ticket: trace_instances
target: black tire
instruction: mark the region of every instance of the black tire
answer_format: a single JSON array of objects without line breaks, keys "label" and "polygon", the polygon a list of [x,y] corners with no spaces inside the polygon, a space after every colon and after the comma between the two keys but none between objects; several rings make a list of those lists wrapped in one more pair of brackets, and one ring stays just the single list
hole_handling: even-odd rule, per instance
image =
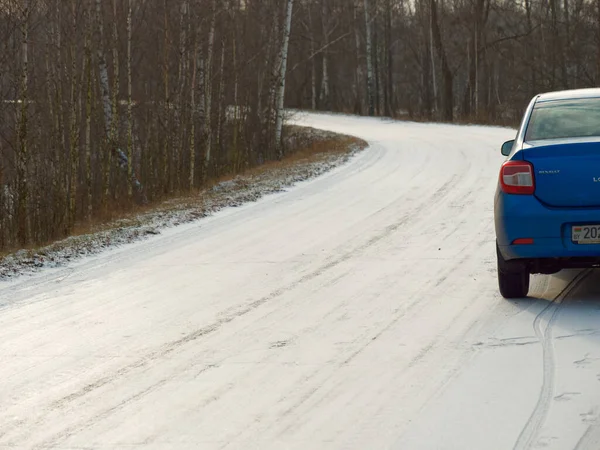
[{"label": "black tire", "polygon": [[518,272],[514,273],[508,272],[503,272],[499,270],[498,273],[498,277],[499,289],[502,296],[507,299],[524,298],[527,296],[529,290],[530,274],[526,272]]},{"label": "black tire", "polygon": [[530,275],[528,271],[521,267],[516,266],[512,267],[504,260],[498,249],[497,250],[498,284],[500,292],[503,297],[508,299],[519,298],[523,298],[527,296],[529,290],[530,280]]}]

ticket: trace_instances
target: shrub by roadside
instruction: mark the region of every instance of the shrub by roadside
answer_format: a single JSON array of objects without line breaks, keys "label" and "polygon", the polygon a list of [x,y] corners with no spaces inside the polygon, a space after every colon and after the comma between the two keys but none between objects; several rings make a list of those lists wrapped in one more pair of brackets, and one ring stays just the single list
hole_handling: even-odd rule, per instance
[{"label": "shrub by roadside", "polygon": [[298,182],[314,178],[345,163],[358,152],[366,148],[367,143],[359,139],[314,129],[298,127],[290,127],[287,138],[291,147],[299,149],[281,161],[271,162],[249,170],[239,175],[218,180],[205,189],[194,194],[173,198],[106,222],[80,226],[74,235],[38,248],[20,250],[0,256],[0,280],[36,271],[45,267],[57,267],[83,256],[96,254],[106,249],[137,241],[160,233],[162,229],[201,219],[227,207],[236,207],[249,202],[253,202],[268,194],[280,192]]}]

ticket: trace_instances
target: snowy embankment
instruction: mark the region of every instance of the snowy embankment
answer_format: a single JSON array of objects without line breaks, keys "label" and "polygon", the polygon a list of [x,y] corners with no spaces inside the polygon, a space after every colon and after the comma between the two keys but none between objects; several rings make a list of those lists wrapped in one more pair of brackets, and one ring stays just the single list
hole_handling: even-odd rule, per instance
[{"label": "snowy embankment", "polygon": [[306,127],[308,143],[332,143],[331,151],[316,152],[301,158],[292,154],[289,162],[285,160],[280,163],[269,163],[206,189],[196,195],[172,199],[157,205],[148,212],[134,215],[102,225],[88,233],[69,237],[41,248],[22,250],[0,257],[0,280],[34,272],[42,268],[58,267],[87,255],[97,254],[105,250],[141,240],[159,234],[166,228],[196,221],[228,207],[237,207],[247,203],[256,201],[264,196],[282,191],[296,184],[319,176],[343,164],[359,151],[365,148],[366,142],[334,133]]}]

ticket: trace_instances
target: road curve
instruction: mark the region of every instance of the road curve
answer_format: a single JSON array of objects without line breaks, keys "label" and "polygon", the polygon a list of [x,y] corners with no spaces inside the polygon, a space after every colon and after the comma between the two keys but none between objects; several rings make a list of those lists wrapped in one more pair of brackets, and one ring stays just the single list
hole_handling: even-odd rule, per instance
[{"label": "road curve", "polygon": [[534,277],[531,298],[512,302],[499,298],[496,286],[492,202],[500,161],[499,144],[514,134],[508,129],[403,123],[333,115],[299,115],[298,123],[359,136],[372,145],[349,163],[317,179],[243,207],[224,211],[209,219],[167,231],[163,235],[85,260],[73,266],[0,286],[0,448],[91,449],[457,449],[600,449],[600,276],[593,271],[566,271],[552,277]]}]

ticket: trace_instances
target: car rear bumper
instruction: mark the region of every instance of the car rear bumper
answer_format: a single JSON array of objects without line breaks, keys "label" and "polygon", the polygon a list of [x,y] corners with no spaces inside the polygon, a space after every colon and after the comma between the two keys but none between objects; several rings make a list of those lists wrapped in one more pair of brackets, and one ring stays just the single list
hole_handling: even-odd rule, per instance
[{"label": "car rear bumper", "polygon": [[[544,205],[533,196],[521,195],[508,195],[501,192],[496,194],[495,207],[495,223],[497,242],[501,253],[505,260],[522,259],[557,258],[578,258],[583,260],[588,259],[600,258],[600,244],[576,244],[571,241],[571,227],[577,225],[600,224],[600,208],[581,208],[575,209],[551,208]],[[533,244],[513,244],[516,239],[533,239]]]}]

